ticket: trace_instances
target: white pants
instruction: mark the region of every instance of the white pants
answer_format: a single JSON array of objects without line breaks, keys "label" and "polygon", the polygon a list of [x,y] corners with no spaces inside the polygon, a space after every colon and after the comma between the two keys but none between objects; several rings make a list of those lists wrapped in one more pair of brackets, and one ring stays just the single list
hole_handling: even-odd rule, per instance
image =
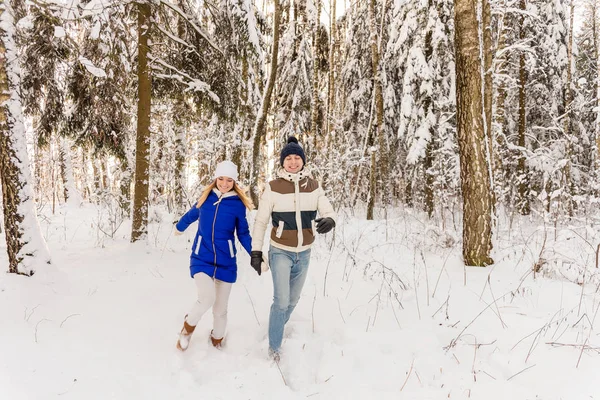
[{"label": "white pants", "polygon": [[213,278],[204,273],[200,272],[194,275],[194,280],[196,284],[198,293],[198,299],[194,304],[186,319],[188,323],[193,326],[197,325],[201,318],[212,305],[213,310],[213,329],[212,336],[217,339],[224,337],[227,321],[227,310],[229,297],[233,283],[224,282]]}]

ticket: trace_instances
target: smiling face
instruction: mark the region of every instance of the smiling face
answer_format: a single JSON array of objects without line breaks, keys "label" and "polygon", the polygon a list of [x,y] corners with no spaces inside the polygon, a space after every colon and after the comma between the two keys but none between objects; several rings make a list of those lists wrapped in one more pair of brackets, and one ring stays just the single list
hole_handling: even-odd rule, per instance
[{"label": "smiling face", "polygon": [[301,170],[303,166],[303,162],[302,158],[298,155],[294,154],[290,154],[285,158],[283,162],[283,166],[286,172],[292,173],[296,173],[300,171]]},{"label": "smiling face", "polygon": [[232,189],[234,185],[234,181],[232,178],[220,176],[216,180],[216,185],[218,190],[223,194],[228,192]]}]

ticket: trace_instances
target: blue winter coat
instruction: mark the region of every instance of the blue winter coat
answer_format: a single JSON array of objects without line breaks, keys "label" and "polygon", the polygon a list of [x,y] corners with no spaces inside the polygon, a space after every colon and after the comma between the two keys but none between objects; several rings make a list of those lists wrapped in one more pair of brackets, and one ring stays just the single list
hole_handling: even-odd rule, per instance
[{"label": "blue winter coat", "polygon": [[209,195],[199,209],[194,205],[179,221],[176,226],[177,231],[183,232],[192,222],[199,221],[198,228],[193,244],[190,260],[190,271],[192,278],[197,272],[202,272],[212,277],[225,282],[235,282],[237,278],[237,269],[234,231],[236,231],[238,239],[247,252],[251,253],[251,238],[246,217],[246,209],[240,198],[232,191],[223,195],[215,189]]}]

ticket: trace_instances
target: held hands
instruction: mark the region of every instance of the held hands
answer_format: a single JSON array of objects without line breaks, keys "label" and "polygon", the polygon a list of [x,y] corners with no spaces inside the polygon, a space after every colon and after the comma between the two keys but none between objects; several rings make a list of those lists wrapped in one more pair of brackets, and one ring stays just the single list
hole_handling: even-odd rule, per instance
[{"label": "held hands", "polygon": [[321,234],[327,233],[332,230],[335,226],[335,222],[332,218],[326,217],[325,218],[321,218],[315,219],[316,224],[317,222],[316,228],[317,232]]},{"label": "held hands", "polygon": [[257,272],[260,277],[262,269],[262,267],[261,269],[262,257],[262,251],[251,251],[251,265],[253,269]]}]

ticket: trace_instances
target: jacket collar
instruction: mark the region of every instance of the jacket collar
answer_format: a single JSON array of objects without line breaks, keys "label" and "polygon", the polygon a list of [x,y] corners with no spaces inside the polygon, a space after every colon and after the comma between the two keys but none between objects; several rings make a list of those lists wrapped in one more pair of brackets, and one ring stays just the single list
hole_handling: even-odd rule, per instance
[{"label": "jacket collar", "polygon": [[291,173],[287,172],[284,168],[280,167],[277,171],[277,175],[278,177],[291,182],[297,182],[305,178],[311,177],[311,174],[310,169],[305,166],[302,170],[297,173]]},{"label": "jacket collar", "polygon": [[217,196],[218,200],[212,205],[215,205],[221,202],[221,200],[225,199],[225,198],[237,196],[237,194],[234,190],[230,190],[229,192],[222,194],[217,188],[213,188],[213,193]]}]

